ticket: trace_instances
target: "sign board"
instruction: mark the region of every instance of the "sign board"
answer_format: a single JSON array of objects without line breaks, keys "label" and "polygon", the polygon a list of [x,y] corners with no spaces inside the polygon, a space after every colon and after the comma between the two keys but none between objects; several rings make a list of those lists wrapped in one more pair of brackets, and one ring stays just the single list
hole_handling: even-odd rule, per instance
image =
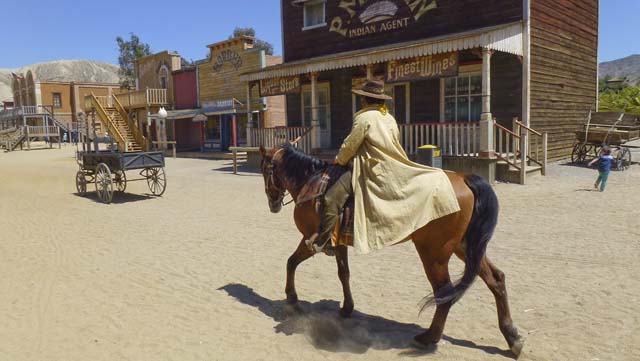
[{"label": "sign board", "polygon": [[446,53],[407,59],[389,61],[386,66],[386,83],[392,83],[403,82],[415,80],[421,80],[453,76],[457,76],[459,65],[458,53]]},{"label": "sign board", "polygon": [[193,117],[192,121],[195,122],[206,122],[208,119],[209,118],[205,115],[201,113],[202,114],[197,114],[197,115]]},{"label": "sign board", "polygon": [[299,93],[301,88],[300,76],[292,76],[290,77],[282,77],[274,78],[270,79],[260,80],[259,87],[259,91],[260,97],[264,97],[287,94],[292,93]]}]

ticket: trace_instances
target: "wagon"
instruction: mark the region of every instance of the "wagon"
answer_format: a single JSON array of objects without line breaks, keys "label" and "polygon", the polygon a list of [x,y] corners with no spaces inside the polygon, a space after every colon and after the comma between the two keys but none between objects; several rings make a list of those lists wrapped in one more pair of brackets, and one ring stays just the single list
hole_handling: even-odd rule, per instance
[{"label": "wagon", "polygon": [[[88,184],[94,183],[98,200],[106,204],[112,203],[114,192],[125,192],[128,182],[137,181],[146,181],[151,192],[155,196],[160,196],[164,194],[166,187],[166,175],[164,170],[165,162],[163,152],[139,152],[121,153],[116,151],[106,150],[107,151],[79,152],[77,157],[79,169],[76,175],[76,187],[78,194],[83,196],[87,194]],[[138,171],[139,178],[128,179],[127,171]]]},{"label": "wagon", "polygon": [[599,155],[602,147],[606,146],[611,149],[614,160],[613,169],[622,171],[628,168],[632,161],[630,148],[637,148],[626,143],[640,138],[640,123],[637,117],[627,114],[599,113],[592,113],[580,130],[576,131],[576,139],[572,151],[571,159],[573,163],[583,163],[591,160]]}]

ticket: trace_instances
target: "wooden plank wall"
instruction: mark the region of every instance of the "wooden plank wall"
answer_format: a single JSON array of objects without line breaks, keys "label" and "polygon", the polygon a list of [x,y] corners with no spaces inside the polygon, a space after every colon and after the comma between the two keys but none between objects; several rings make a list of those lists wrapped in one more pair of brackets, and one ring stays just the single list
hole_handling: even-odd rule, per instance
[{"label": "wooden plank wall", "polygon": [[570,156],[572,145],[575,139],[574,131],[585,122],[590,109],[595,109],[597,90],[598,0],[531,0],[531,125],[535,129],[549,133],[549,160],[563,159]]}]

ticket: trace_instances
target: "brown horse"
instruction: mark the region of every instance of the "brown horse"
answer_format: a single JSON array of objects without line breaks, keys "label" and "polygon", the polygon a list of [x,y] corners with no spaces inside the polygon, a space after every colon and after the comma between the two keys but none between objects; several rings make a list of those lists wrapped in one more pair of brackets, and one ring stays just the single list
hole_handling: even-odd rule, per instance
[{"label": "brown horse", "polygon": [[[414,232],[410,237],[416,248],[434,293],[426,299],[423,308],[431,304],[436,304],[436,311],[429,329],[414,338],[421,345],[436,344],[441,338],[448,313],[451,307],[469,287],[479,274],[496,298],[499,327],[512,352],[518,357],[523,346],[523,341],[513,324],[508,303],[504,274],[489,261],[485,254],[486,247],[496,226],[498,214],[498,201],[492,188],[482,177],[471,175],[464,176],[456,173],[447,173],[456,193],[461,211],[435,220]],[[295,200],[302,188],[312,175],[327,167],[326,163],[300,152],[289,143],[273,150],[260,149],[262,154],[261,171],[264,178],[266,194],[271,212],[280,212],[287,190]],[[297,248],[287,261],[286,295],[288,304],[297,307],[298,298],[295,287],[295,272],[298,265],[312,256],[304,241],[316,232],[320,220],[311,201],[296,206],[294,213],[295,224],[303,236]],[[344,317],[349,317],[354,308],[349,281],[348,250],[346,246],[337,246],[336,253],[339,278],[343,286],[344,300],[340,313]],[[452,283],[449,273],[448,264],[453,253],[466,263],[462,279]]]}]

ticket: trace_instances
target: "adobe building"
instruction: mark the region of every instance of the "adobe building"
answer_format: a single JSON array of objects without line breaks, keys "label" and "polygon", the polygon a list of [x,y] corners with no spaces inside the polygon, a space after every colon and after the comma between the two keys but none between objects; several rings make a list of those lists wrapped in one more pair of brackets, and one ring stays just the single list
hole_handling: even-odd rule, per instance
[{"label": "adobe building", "polygon": [[[320,152],[338,148],[350,130],[353,113],[359,109],[359,100],[349,91],[366,79],[385,80],[386,90],[394,99],[386,104],[398,121],[403,144],[410,156],[415,155],[419,146],[428,143],[439,145],[443,152],[445,168],[478,172],[491,179],[495,178],[498,161],[525,174],[530,166],[540,164],[543,173],[547,159],[560,159],[569,156],[578,125],[583,123],[590,109],[595,109],[597,94],[598,1],[508,0],[478,1],[428,0],[340,1],[336,0],[281,0],[284,63],[249,72],[241,78],[251,85],[273,90],[273,85],[292,84],[275,90],[271,94],[286,94],[287,127],[309,127],[311,147]],[[518,179],[524,184],[524,174]]]}]

